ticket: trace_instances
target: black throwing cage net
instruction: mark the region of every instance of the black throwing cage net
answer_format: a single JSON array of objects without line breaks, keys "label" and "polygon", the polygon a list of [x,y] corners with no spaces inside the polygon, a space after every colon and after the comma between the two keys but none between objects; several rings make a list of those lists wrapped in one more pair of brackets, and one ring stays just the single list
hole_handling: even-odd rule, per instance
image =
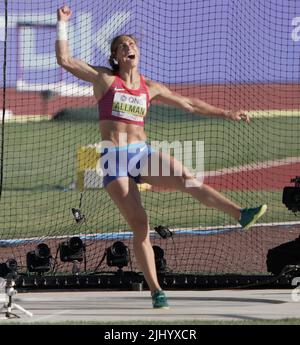
[{"label": "black throwing cage net", "polygon": [[[294,240],[300,233],[299,220],[282,203],[282,190],[300,171],[300,100],[299,96],[300,8],[298,1],[204,0],[121,1],[69,1],[73,12],[68,29],[70,50],[73,56],[94,65],[108,67],[109,47],[113,37],[122,33],[134,34],[138,40],[141,53],[140,71],[145,77],[162,83],[185,96],[196,97],[225,109],[245,109],[253,117],[250,124],[186,113],[181,110],[153,102],[145,125],[149,141],[171,143],[171,152],[176,146],[187,147],[181,159],[193,169],[196,163],[195,143],[203,141],[205,182],[244,207],[268,203],[268,211],[260,223],[251,230],[243,231],[231,217],[219,211],[207,208],[187,194],[153,188],[145,184],[140,186],[141,197],[150,221],[152,244],[160,247],[164,251],[163,269],[177,273],[216,274],[231,273],[254,274],[267,272],[266,258],[269,250],[283,243]],[[2,107],[1,140],[0,258],[4,262],[9,258],[16,258],[20,271],[28,272],[27,261],[38,244],[45,243],[49,246],[53,260],[48,274],[71,273],[72,263],[64,261],[58,249],[65,248],[72,237],[80,238],[84,245],[84,259],[78,263],[78,270],[87,273],[119,269],[107,265],[102,259],[107,248],[117,241],[128,245],[130,260],[124,270],[139,271],[132,248],[132,232],[103,188],[101,176],[97,172],[98,153],[97,148],[101,141],[96,103],[91,85],[77,79],[58,65],[55,58],[56,12],[60,1],[0,1],[1,78],[0,103]],[[153,228],[160,225],[168,227],[174,236],[162,239]],[[117,249],[125,252],[122,246]]]}]

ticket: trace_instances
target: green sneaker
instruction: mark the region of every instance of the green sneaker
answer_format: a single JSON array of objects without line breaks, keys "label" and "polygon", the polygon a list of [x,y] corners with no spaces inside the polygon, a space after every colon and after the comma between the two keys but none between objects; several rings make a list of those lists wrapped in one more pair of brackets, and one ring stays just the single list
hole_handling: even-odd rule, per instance
[{"label": "green sneaker", "polygon": [[169,304],[168,306],[167,298],[163,290],[157,290],[153,292],[151,296],[152,296],[152,300],[153,308],[165,309],[169,309]]},{"label": "green sneaker", "polygon": [[241,217],[239,221],[240,225],[242,225],[243,228],[246,229],[250,228],[253,224],[255,224],[258,219],[262,216],[263,216],[267,209],[267,205],[265,204],[255,208],[247,208],[241,209]]}]

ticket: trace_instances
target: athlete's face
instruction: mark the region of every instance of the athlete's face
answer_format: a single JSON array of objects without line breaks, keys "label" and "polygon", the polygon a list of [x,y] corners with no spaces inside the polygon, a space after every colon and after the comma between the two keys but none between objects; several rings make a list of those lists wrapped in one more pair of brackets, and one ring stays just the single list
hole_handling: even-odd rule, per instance
[{"label": "athlete's face", "polygon": [[118,62],[120,67],[135,67],[138,65],[140,53],[135,41],[132,38],[125,36],[124,37],[120,39],[118,43],[116,48],[115,57]]}]

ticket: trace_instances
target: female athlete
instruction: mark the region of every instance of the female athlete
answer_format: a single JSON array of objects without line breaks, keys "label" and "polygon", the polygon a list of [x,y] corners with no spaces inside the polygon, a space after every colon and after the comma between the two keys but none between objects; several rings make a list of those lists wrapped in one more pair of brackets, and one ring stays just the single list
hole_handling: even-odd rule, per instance
[{"label": "female athlete", "polygon": [[[138,66],[140,58],[140,52],[135,38],[130,35],[121,35],[114,38],[111,44],[110,68],[92,66],[71,56],[68,49],[67,23],[71,16],[71,10],[67,5],[57,9],[58,20],[57,29],[56,54],[58,64],[78,78],[88,82],[92,83],[95,97],[98,103],[101,135],[102,140],[112,144],[104,151],[101,160],[102,166],[106,173],[104,177],[104,187],[133,231],[133,242],[134,252],[151,292],[153,308],[168,308],[168,301],[165,293],[161,288],[158,281],[153,250],[150,242],[148,217],[141,201],[137,183],[147,183],[153,186],[159,186],[187,193],[208,207],[214,208],[229,214],[245,228],[250,228],[265,212],[268,206],[264,205],[253,208],[242,208],[199,180],[175,158],[152,149],[146,142],[147,138],[144,128],[144,120],[151,101],[157,100],[165,104],[174,106],[195,114],[200,114],[249,123],[250,119],[248,115],[241,111],[229,111],[211,105],[199,99],[183,96],[172,91],[160,83],[146,79],[139,73]],[[144,173],[134,173],[134,168],[129,160],[140,163],[141,167],[145,165]],[[157,174],[151,174],[151,165],[154,161],[160,162]],[[161,172],[164,165],[170,166],[170,176],[166,176]]]}]

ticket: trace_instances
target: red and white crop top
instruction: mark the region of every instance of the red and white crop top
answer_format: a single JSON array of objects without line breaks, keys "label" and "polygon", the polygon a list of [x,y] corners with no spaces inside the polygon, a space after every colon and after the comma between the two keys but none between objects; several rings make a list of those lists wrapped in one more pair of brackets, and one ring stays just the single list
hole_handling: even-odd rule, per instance
[{"label": "red and white crop top", "polygon": [[108,120],[125,122],[126,123],[144,126],[144,122],[150,103],[149,91],[143,76],[140,76],[140,89],[129,89],[117,74],[112,84],[102,98],[98,101],[99,120]]}]

